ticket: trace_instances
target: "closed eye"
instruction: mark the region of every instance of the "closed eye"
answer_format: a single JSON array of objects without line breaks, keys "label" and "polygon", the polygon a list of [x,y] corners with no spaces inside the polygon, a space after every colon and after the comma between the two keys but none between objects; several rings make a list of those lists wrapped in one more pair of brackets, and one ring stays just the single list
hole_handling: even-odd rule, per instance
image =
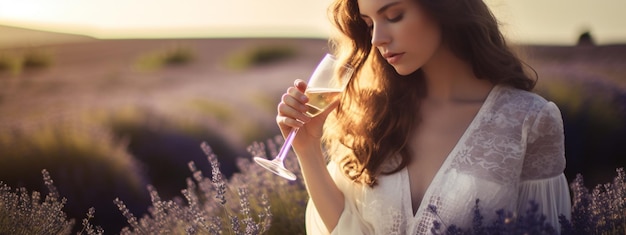
[{"label": "closed eye", "polygon": [[389,19],[387,19],[388,21],[393,23],[398,22],[402,20],[404,15],[403,14],[399,14],[399,15],[393,18]]}]

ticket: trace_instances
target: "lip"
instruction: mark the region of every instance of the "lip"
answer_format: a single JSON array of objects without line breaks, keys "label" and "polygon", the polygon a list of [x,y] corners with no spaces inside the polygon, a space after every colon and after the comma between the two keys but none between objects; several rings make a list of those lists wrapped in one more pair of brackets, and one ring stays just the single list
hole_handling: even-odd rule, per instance
[{"label": "lip", "polygon": [[387,61],[388,63],[393,64],[398,63],[400,59],[401,59],[404,54],[405,53],[395,53],[387,52],[383,54],[383,56]]}]

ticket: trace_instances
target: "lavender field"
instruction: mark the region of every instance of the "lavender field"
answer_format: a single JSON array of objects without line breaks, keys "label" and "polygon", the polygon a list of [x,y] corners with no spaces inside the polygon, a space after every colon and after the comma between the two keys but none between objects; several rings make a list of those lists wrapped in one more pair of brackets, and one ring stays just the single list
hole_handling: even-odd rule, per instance
[{"label": "lavender field", "polygon": [[[305,79],[328,48],[323,39],[214,39],[102,40],[82,38],[70,42],[13,46],[0,45],[0,182],[0,228],[16,218],[32,223],[49,224],[59,232],[98,233],[98,225],[108,234],[127,233],[211,233],[220,230],[227,234],[302,234],[306,193],[300,181],[287,182],[260,169],[248,160],[254,155],[273,156],[279,132],[274,121],[276,104],[283,90],[297,78]],[[525,45],[517,47],[539,76],[537,92],[556,103],[563,113],[566,135],[567,178],[578,188],[573,191],[581,210],[596,210],[585,214],[601,225],[621,223],[606,218],[626,219],[623,200],[601,212],[598,206],[612,198],[625,198],[624,176],[615,170],[626,165],[626,45],[590,46],[549,46]],[[611,181],[615,187],[592,192],[594,187]],[[41,173],[45,169],[54,183],[44,180]],[[26,204],[32,212],[17,213]],[[57,220],[32,219],[44,215]],[[220,163],[220,175],[211,164]],[[584,181],[576,180],[576,174],[582,174]],[[582,224],[573,220],[572,229]],[[200,147],[205,141],[211,149]],[[87,216],[92,206],[96,212]],[[82,218],[90,218],[84,226]]]}]

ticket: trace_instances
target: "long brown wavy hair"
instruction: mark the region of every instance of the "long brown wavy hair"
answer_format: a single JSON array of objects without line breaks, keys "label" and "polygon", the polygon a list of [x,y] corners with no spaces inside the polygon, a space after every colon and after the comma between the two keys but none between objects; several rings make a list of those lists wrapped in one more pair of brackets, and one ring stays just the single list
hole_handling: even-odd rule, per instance
[{"label": "long brown wavy hair", "polygon": [[[324,128],[324,139],[330,155],[340,163],[343,173],[354,181],[374,186],[379,175],[395,173],[408,165],[411,159],[407,141],[419,122],[419,103],[426,93],[424,77],[421,69],[402,77],[388,64],[371,44],[371,34],[365,22],[361,19],[357,0],[335,0],[329,9],[331,20],[338,32],[330,38],[329,43],[335,55],[356,69],[343,95],[338,110],[330,115]],[[492,84],[504,84],[524,90],[532,90],[537,80],[528,76],[522,62],[507,45],[494,16],[482,0],[414,0],[431,15],[441,28],[443,43],[447,45],[456,56],[470,64],[476,77],[489,80]]]}]

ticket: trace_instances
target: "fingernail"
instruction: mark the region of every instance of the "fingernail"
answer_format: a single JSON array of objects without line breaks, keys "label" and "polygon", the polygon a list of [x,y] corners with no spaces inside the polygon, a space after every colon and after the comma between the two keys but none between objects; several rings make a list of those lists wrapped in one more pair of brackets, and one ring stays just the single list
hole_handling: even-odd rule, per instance
[{"label": "fingernail", "polygon": [[308,98],[304,95],[301,95],[300,98],[301,101],[306,102]]}]

